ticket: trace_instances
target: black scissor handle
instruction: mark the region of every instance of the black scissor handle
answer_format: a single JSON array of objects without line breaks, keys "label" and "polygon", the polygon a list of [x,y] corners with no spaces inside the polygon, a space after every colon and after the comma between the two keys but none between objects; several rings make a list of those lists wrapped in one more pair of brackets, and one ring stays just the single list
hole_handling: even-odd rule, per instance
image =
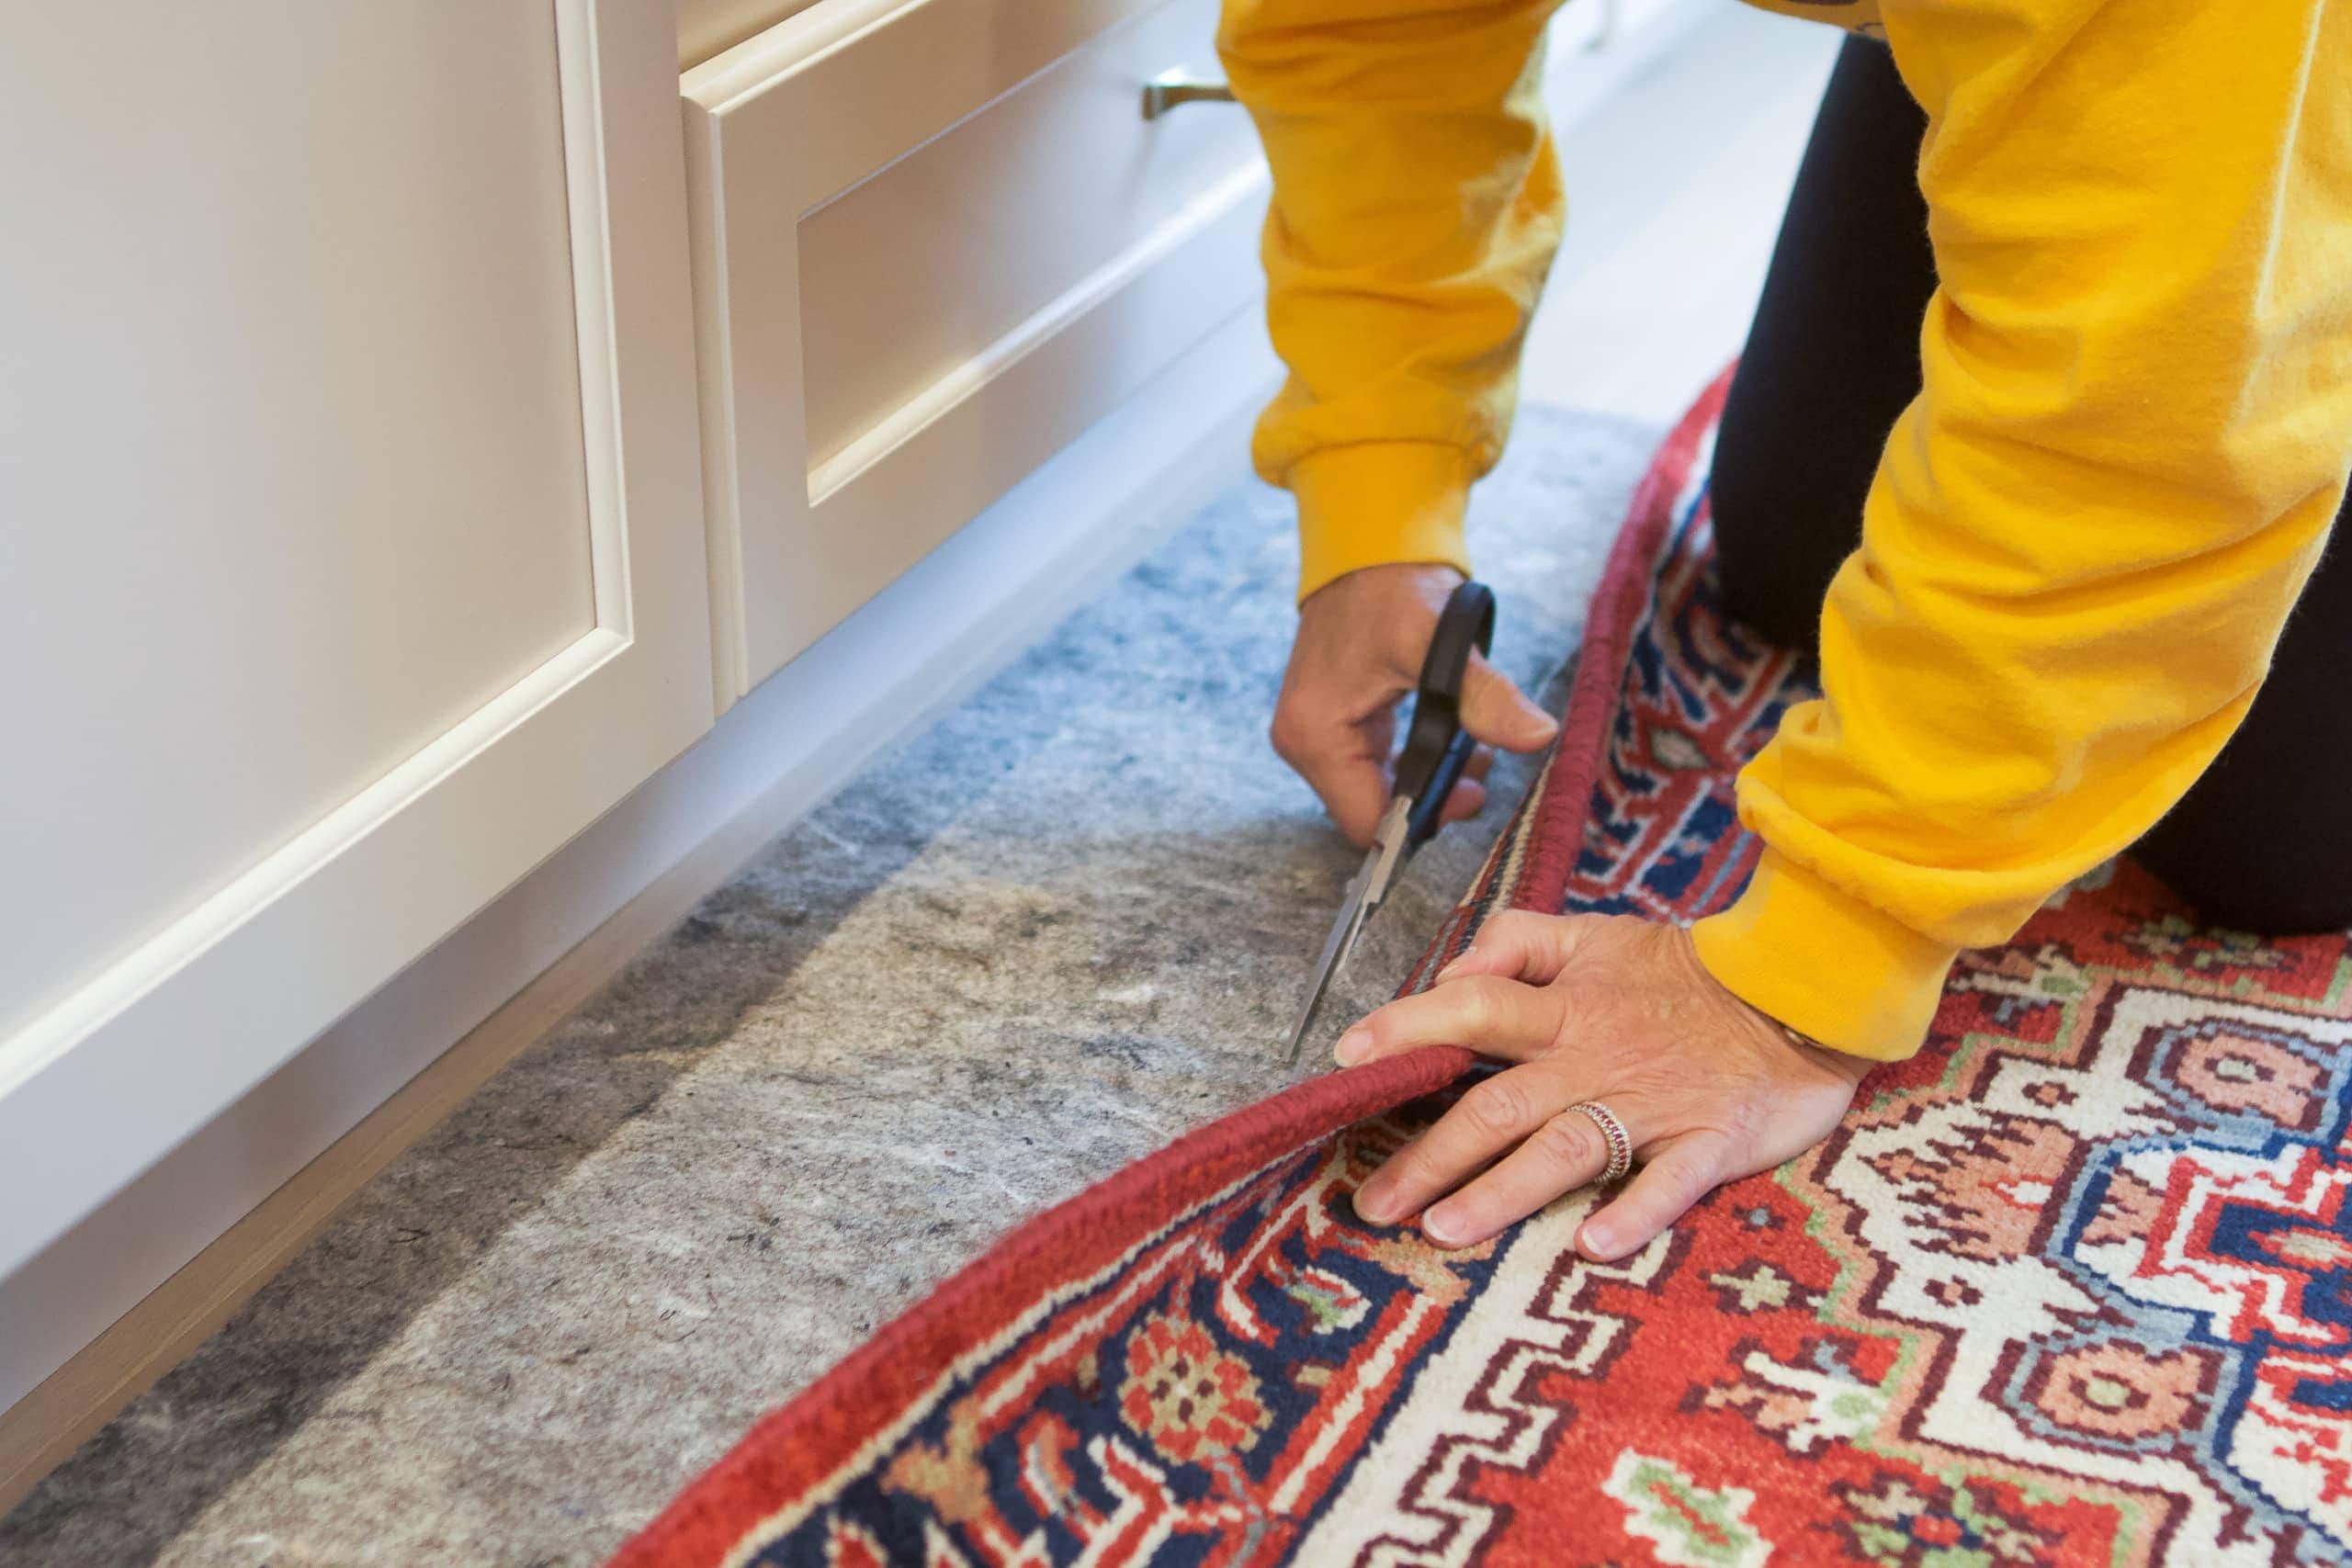
[{"label": "black scissor handle", "polygon": [[1476,581],[1465,581],[1453,591],[1437,624],[1420,674],[1406,744],[1396,767],[1396,793],[1412,797],[1405,847],[1416,848],[1436,833],[1444,802],[1459,779],[1476,743],[1460,727],[1460,699],[1471,653],[1490,650],[1496,611],[1492,591]]}]

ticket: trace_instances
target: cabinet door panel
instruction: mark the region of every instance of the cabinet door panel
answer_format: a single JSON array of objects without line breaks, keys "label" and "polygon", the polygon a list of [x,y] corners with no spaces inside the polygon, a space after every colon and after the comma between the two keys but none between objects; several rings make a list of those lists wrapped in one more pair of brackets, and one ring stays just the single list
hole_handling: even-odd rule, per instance
[{"label": "cabinet door panel", "polygon": [[1262,291],[1256,247],[1267,186],[1254,135],[1239,108],[1201,106],[1147,123],[1140,113],[1144,84],[1172,68],[1213,74],[1216,0],[828,0],[685,73],[689,148],[722,696],[770,676]]},{"label": "cabinet door panel", "polygon": [[708,725],[712,708],[672,32],[666,8],[585,0],[486,6],[461,0],[296,7],[232,0],[199,7],[39,7],[15,23],[0,73],[0,188],[41,220],[0,239],[0,665],[9,674],[12,764],[0,772],[0,860],[9,883],[0,960],[0,1186],[43,1199],[0,1208],[0,1272],[211,1114],[601,812]]}]

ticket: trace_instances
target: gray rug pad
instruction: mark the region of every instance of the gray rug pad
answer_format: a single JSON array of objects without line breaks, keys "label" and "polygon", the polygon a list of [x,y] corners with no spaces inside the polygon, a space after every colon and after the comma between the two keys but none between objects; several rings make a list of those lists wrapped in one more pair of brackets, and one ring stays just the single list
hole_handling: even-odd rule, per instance
[{"label": "gray rug pad", "polygon": [[[795,829],[363,1191],[324,1234],[209,1342],[127,1409],[0,1524],[0,1564],[595,1563],[771,1408],[1021,1219],[1290,1078],[1278,1047],[1353,855],[1263,739],[1294,619],[1287,498],[1254,484],[1234,491],[947,718],[884,759]],[[1651,426],[1531,408],[1503,467],[1476,495],[1472,544],[1501,602],[1498,661],[1535,691],[1569,655],[1605,550],[1660,432]],[[1329,1036],[1396,984],[1525,786],[1527,764],[1505,761],[1486,818],[1440,835],[1371,931],[1298,1073],[1321,1071]]]}]

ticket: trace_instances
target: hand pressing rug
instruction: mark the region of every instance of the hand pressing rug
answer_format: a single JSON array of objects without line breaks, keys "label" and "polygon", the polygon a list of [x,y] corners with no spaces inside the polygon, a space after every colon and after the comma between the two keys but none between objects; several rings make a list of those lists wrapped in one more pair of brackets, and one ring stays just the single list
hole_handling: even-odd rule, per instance
[{"label": "hand pressing rug", "polygon": [[[1454,1253],[1355,1219],[1349,1194],[1380,1159],[1427,1123],[1472,1059],[1447,1048],[1329,1075],[1208,1127],[1021,1228],[748,1436],[620,1554],[621,1564],[1005,1564],[1868,1563],[1928,1565],[2338,1562],[2352,1552],[2352,964],[2344,936],[2267,942],[2199,928],[2128,861],[2064,891],[2008,946],[1962,959],[1922,1055],[1875,1074],[1830,1142],[1777,1171],[1724,1188],[1643,1252],[1612,1265],[1579,1261],[1570,1243],[1592,1200],[1580,1193],[1485,1245]],[[1416,988],[1498,908],[1631,911],[1686,921],[1730,901],[1757,852],[1733,815],[1732,775],[1809,688],[1797,660],[1753,640],[1716,610],[1703,469],[1721,385],[1676,430],[1642,490],[1598,594],[1556,756],[1405,988]]]}]

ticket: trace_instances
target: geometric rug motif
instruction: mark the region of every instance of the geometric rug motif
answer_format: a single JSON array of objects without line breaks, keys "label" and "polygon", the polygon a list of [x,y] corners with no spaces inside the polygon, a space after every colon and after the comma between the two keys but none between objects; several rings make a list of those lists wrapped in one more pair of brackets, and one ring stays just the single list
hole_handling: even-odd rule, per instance
[{"label": "geometric rug motif", "polygon": [[[2352,1560],[2352,953],[2343,934],[2270,941],[2194,926],[2170,894],[2125,859],[2067,888],[2007,945],[1962,958],[1919,1056],[1875,1070],[1833,1137],[1784,1167],[1721,1190],[1640,1254],[1606,1265],[1579,1261],[1571,1241],[1595,1194],[1576,1193],[1484,1245],[1452,1253],[1355,1217],[1350,1195],[1475,1069],[1467,1053],[1445,1047],[1326,1076],[1197,1133],[1022,1228],[753,1431],[622,1552],[617,1562],[846,1565],[1659,1563],[1679,1565],[2317,1564]],[[1626,911],[1686,922],[1735,897],[1757,855],[1733,812],[1732,777],[1812,687],[1799,660],[1754,639],[1718,611],[1704,478],[1721,381],[1670,437],[1636,501],[1595,602],[1555,754],[1405,988],[1420,987],[1496,908]]]}]

